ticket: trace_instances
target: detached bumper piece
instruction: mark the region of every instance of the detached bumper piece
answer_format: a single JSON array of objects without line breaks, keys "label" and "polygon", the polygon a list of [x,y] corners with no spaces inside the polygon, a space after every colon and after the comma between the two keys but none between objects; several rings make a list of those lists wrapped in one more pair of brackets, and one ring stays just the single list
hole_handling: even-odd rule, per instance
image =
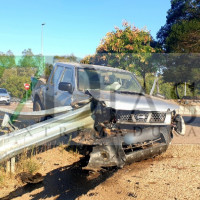
[{"label": "detached bumper piece", "polygon": [[[122,168],[125,164],[129,164],[135,162],[150,158],[160,154],[166,151],[171,140],[170,132],[167,127],[161,127],[160,129],[156,128],[150,135],[150,129],[144,130],[140,136],[142,139],[147,138],[143,142],[139,142],[130,144],[127,144],[125,136],[114,137],[109,139],[107,138],[106,142],[104,142],[100,145],[93,147],[93,151],[90,153],[90,157],[89,162],[86,169],[94,169],[98,170],[104,167],[112,167],[116,166]],[[138,134],[135,138],[138,142]],[[151,140],[148,139],[148,136],[150,136]],[[134,134],[132,139],[134,140],[134,135]],[[153,134],[154,136],[156,137],[152,138]]]}]

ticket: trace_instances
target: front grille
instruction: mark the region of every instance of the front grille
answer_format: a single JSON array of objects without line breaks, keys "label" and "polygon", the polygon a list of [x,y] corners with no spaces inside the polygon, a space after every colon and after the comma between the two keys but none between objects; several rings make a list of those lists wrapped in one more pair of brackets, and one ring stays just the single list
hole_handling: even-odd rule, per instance
[{"label": "front grille", "polygon": [[133,114],[133,118],[134,117],[133,119],[135,119],[136,122],[147,122],[149,115],[149,113],[136,113],[138,114]]},{"label": "front grille", "polygon": [[152,113],[151,116],[150,122],[153,123],[157,123],[164,122],[166,117],[166,114],[164,113]]},{"label": "front grille", "polygon": [[132,122],[133,121],[132,118],[131,114],[120,114],[122,115],[118,115],[117,118],[118,120],[123,121]]},{"label": "front grille", "polygon": [[166,114],[165,113],[153,112],[142,112],[128,113],[124,112],[120,111],[122,112],[118,112],[116,116],[117,120],[117,121],[122,122],[127,122],[144,123],[164,123],[166,116]]}]

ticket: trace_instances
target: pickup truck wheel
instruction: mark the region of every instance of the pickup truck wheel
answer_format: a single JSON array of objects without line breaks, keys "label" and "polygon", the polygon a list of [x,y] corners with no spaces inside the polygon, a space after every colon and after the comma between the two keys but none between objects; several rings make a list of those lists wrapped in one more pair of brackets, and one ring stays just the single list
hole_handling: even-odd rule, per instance
[{"label": "pickup truck wheel", "polygon": [[169,145],[170,144],[172,139],[171,134],[168,129],[164,128],[163,127],[161,134],[162,132],[163,139],[164,139],[166,144]]},{"label": "pickup truck wheel", "polygon": [[[34,99],[33,107],[33,111],[39,111],[44,110],[44,108],[42,104],[39,99],[35,100]],[[44,117],[40,117],[36,119],[36,122],[39,122],[44,121]]]}]

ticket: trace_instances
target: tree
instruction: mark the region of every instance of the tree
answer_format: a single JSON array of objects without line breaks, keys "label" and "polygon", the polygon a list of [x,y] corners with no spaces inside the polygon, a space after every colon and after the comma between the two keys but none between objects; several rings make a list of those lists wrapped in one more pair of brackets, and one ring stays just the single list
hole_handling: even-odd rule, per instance
[{"label": "tree", "polygon": [[93,63],[94,55],[88,55],[86,56],[82,59],[81,59],[80,63],[84,64],[88,64]]},{"label": "tree", "polygon": [[200,46],[200,0],[171,0],[171,9],[168,11],[166,24],[160,29],[157,35],[159,41],[164,49],[166,53],[171,53],[166,56],[165,61],[163,72],[163,79],[167,82],[172,82],[176,85],[187,82],[189,84],[193,85],[191,88],[195,91],[195,85],[198,85],[200,71],[199,66],[200,58],[199,60]]},{"label": "tree", "polygon": [[47,81],[53,69],[53,65],[48,63],[46,63],[45,65],[44,76],[45,74],[45,78]]},{"label": "tree", "polygon": [[200,52],[200,21],[193,19],[194,20],[187,21],[185,20],[173,25],[171,29],[171,31],[169,35],[166,39],[166,51],[172,53],[196,53]]},{"label": "tree", "polygon": [[73,54],[69,55],[63,56],[54,56],[54,61],[59,62],[74,62],[79,63],[79,59]]},{"label": "tree", "polygon": [[[168,12],[167,15],[167,20],[165,25],[161,27],[161,28],[157,34],[157,36],[158,40],[167,51],[168,52],[170,52],[167,47],[166,41],[171,32],[173,32],[176,27],[173,25],[181,23],[184,21],[190,21],[196,19],[196,20],[200,20],[200,1],[198,0],[171,0],[171,7]],[[181,24],[184,25],[185,27],[185,24]]]},{"label": "tree", "polygon": [[81,61],[82,63],[86,63],[110,66],[128,70],[135,72],[143,77],[144,85],[144,89],[146,89],[146,82],[145,78],[147,73],[156,71],[156,67],[151,61],[152,53],[159,52],[159,48],[156,47],[155,43],[152,38],[149,31],[145,28],[141,30],[134,26],[129,25],[125,20],[123,23],[123,29],[119,29],[118,27],[115,27],[115,30],[107,33],[105,37],[102,39],[101,44],[97,48],[95,56],[88,56]]},{"label": "tree", "polygon": [[30,83],[31,81],[30,77],[34,74],[36,70],[34,72],[32,68],[21,68],[17,67],[15,68],[11,68],[5,69],[3,74],[0,80],[0,87],[5,88],[10,92],[11,92],[11,96],[17,97],[21,99],[24,95],[25,94],[24,83]]},{"label": "tree", "polygon": [[34,58],[34,54],[33,54],[31,49],[30,48],[28,49],[26,51],[26,49],[22,52],[22,56],[23,55],[19,62],[19,66],[21,67],[25,67],[34,68],[36,67],[36,63]]},{"label": "tree", "polygon": [[1,52],[0,55],[0,67],[7,68],[11,68],[16,66],[15,57],[11,50],[8,50],[10,51],[6,51],[8,52],[6,53]]},{"label": "tree", "polygon": [[164,63],[165,68],[163,70],[163,77],[166,82],[173,82],[177,83],[186,82],[193,82],[199,80],[200,69],[199,68],[200,57],[199,54],[189,54],[176,53],[172,54],[167,54],[165,58],[166,60],[165,65]]},{"label": "tree", "polygon": [[34,59],[35,67],[36,69],[37,67],[37,71],[35,75],[37,77],[41,77],[39,76],[44,75],[45,71],[44,73],[45,69],[45,57],[44,57],[40,55],[36,55],[32,58]]},{"label": "tree", "polygon": [[4,72],[5,68],[0,66],[0,79],[2,77]]},{"label": "tree", "polygon": [[30,48],[28,49],[26,51],[26,49],[22,52],[23,56],[22,57],[19,61],[19,67],[26,68],[37,69],[36,76],[40,76],[44,74],[45,64],[45,57],[41,55],[34,55],[31,49]]}]

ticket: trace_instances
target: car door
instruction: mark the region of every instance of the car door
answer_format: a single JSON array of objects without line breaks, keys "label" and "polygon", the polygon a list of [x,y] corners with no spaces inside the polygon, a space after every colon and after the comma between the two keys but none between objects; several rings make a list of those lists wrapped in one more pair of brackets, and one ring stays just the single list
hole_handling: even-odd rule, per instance
[{"label": "car door", "polygon": [[63,66],[59,66],[59,65],[55,67],[52,75],[47,85],[46,90],[45,101],[45,105],[46,109],[48,109],[56,107],[57,103],[57,100],[58,86],[61,76],[63,73],[65,68]]},{"label": "car door", "polygon": [[[71,93],[67,91],[62,91],[58,89],[55,96],[55,105],[56,107],[63,106],[67,106],[71,104],[72,97],[72,93]],[[72,84],[72,88],[74,88],[74,77],[73,79],[74,75],[73,68],[69,67],[65,67],[65,69],[61,76],[61,77],[58,84],[61,82],[65,82],[70,83]]]}]

